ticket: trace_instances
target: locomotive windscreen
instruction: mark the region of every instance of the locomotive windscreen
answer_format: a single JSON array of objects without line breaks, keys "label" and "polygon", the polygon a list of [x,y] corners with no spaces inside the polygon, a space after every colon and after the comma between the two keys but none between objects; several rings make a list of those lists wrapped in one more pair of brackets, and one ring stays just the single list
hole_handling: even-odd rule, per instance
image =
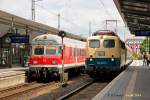
[{"label": "locomotive windscreen", "polygon": [[56,46],[47,46],[46,49],[46,55],[57,55],[57,50]]},{"label": "locomotive windscreen", "polygon": [[50,46],[46,45],[44,46],[34,46],[33,49],[33,54],[36,55],[61,55],[61,50],[60,46],[48,45]]},{"label": "locomotive windscreen", "polygon": [[99,48],[100,46],[100,41],[98,40],[90,40],[89,43],[89,47],[92,48]]},{"label": "locomotive windscreen", "polygon": [[38,46],[34,48],[34,54],[37,55],[43,55],[44,53],[44,46]]},{"label": "locomotive windscreen", "polygon": [[115,41],[112,39],[107,39],[109,40],[104,40],[103,45],[105,48],[114,48],[115,46]]}]

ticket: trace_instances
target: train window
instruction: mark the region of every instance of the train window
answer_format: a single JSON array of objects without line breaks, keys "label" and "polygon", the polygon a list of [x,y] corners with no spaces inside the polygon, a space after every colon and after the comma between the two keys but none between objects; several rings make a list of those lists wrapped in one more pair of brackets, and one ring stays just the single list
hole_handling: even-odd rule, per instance
[{"label": "train window", "polygon": [[80,56],[80,49],[78,47],[78,56]]},{"label": "train window", "polygon": [[77,48],[74,48],[74,56],[77,56]]},{"label": "train window", "polygon": [[80,56],[82,56],[82,49],[80,49]]},{"label": "train window", "polygon": [[105,48],[114,48],[115,46],[115,41],[112,39],[107,39],[109,40],[104,40],[103,45]]},{"label": "train window", "polygon": [[78,48],[76,48],[76,56],[78,56]]},{"label": "train window", "polygon": [[70,56],[72,56],[72,47],[70,47]]},{"label": "train window", "polygon": [[83,56],[83,48],[81,51],[81,56]]},{"label": "train window", "polygon": [[47,46],[46,49],[46,55],[56,55],[56,47],[54,46]]},{"label": "train window", "polygon": [[43,55],[44,53],[44,46],[42,47],[35,47],[34,50],[34,54],[37,55]]},{"label": "train window", "polygon": [[83,54],[81,55],[85,56],[85,50],[83,50]]},{"label": "train window", "polygon": [[100,41],[98,40],[90,40],[89,43],[89,47],[92,48],[99,48],[100,46]]},{"label": "train window", "polygon": [[58,52],[61,56],[62,52],[62,46],[59,46],[58,48]]}]

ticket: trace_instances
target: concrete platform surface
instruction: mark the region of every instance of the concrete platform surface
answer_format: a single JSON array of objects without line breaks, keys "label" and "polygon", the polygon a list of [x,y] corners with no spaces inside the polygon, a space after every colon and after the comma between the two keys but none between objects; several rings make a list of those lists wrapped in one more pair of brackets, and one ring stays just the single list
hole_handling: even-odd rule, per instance
[{"label": "concrete platform surface", "polygon": [[9,71],[23,71],[28,70],[28,67],[14,67],[12,68],[2,68],[0,69],[0,73],[6,72]]},{"label": "concrete platform surface", "polygon": [[25,70],[29,69],[27,68],[9,68],[5,69],[0,69],[0,90],[2,88],[6,88],[7,87],[16,85],[20,84],[25,83],[26,79],[25,74]]},{"label": "concrete platform surface", "polygon": [[133,63],[124,71],[119,75],[109,84],[98,94],[92,99],[94,100],[150,100],[150,67],[146,66],[142,66],[143,63],[142,60],[135,60],[137,61],[133,61]]}]

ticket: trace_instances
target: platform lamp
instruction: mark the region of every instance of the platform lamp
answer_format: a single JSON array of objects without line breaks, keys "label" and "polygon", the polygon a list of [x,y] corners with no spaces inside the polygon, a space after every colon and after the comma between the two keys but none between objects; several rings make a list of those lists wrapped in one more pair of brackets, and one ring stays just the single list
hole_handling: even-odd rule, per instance
[{"label": "platform lamp", "polygon": [[61,78],[62,86],[66,86],[66,83],[64,81],[64,53],[63,55],[64,50],[63,39],[66,35],[66,32],[62,31],[59,31],[58,34],[58,36],[60,36],[62,40],[62,73]]}]

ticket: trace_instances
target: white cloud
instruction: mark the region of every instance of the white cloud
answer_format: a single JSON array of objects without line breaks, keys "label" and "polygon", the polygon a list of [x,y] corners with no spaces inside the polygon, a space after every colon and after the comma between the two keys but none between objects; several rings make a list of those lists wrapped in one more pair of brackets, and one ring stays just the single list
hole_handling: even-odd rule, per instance
[{"label": "white cloud", "polygon": [[18,15],[19,16],[24,17],[28,19],[31,18],[31,13],[30,15],[31,11],[31,10],[30,6],[31,8],[30,0],[22,0],[24,1],[20,0],[0,0],[0,9],[11,13],[14,14]]},{"label": "white cloud", "polygon": [[[123,22],[113,2],[113,0],[101,0],[103,2],[100,2],[100,0],[76,0],[44,0],[36,2],[36,21],[38,21],[49,25],[57,28],[57,24],[58,20],[57,14],[60,13],[61,15],[61,29],[63,29],[71,33],[81,34],[88,35],[89,22],[91,22],[92,32],[93,32],[100,29],[105,29],[106,26],[104,20],[109,19],[115,19],[119,20],[118,22],[118,26],[124,26]],[[28,19],[31,19],[31,0],[1,0],[0,3],[0,9],[4,10],[22,17],[24,17]],[[125,29],[120,28],[119,31]],[[113,24],[109,26],[114,26]]]}]

